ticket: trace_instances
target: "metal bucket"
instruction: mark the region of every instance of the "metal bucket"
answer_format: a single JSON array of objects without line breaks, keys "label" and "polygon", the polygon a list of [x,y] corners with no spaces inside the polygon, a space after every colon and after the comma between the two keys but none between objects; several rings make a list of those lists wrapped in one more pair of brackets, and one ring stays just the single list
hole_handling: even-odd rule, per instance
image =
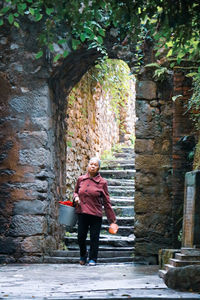
[{"label": "metal bucket", "polygon": [[77,214],[75,212],[75,207],[64,205],[59,203],[59,216],[58,220],[60,224],[64,224],[64,225],[72,227],[76,225],[77,219]]}]

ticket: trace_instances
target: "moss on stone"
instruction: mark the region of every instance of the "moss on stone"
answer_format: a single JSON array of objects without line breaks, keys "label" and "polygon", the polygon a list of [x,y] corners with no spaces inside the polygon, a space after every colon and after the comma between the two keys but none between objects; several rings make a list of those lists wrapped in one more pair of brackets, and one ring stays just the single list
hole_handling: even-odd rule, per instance
[{"label": "moss on stone", "polygon": [[198,142],[199,143],[197,143],[195,151],[194,161],[193,165],[193,169],[196,170],[200,169],[200,136]]}]

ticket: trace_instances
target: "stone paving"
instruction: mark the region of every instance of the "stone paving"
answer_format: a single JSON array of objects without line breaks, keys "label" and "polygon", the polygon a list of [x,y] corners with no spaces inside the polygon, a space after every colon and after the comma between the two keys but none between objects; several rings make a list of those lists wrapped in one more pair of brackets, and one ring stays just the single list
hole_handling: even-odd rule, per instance
[{"label": "stone paving", "polygon": [[29,265],[21,264],[0,265],[0,300],[28,300],[33,299],[40,300],[91,299],[141,299],[196,299],[200,299],[200,294],[185,292],[180,292],[172,290],[166,287],[162,280],[158,276],[158,266],[153,266],[135,265],[131,263],[123,264],[98,264],[94,267],[86,266],[81,266],[77,264],[35,264]]}]

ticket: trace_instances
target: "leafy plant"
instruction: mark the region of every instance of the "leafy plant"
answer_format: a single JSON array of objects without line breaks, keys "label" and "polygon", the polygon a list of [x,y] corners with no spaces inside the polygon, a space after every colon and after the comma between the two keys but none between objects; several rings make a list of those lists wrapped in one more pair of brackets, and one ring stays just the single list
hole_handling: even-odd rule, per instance
[{"label": "leafy plant", "polygon": [[193,92],[192,96],[189,100],[187,106],[187,108],[190,113],[191,118],[194,122],[197,130],[199,130],[200,128],[200,66],[198,69],[198,72],[190,74],[189,72],[188,76],[192,76],[193,78]]}]

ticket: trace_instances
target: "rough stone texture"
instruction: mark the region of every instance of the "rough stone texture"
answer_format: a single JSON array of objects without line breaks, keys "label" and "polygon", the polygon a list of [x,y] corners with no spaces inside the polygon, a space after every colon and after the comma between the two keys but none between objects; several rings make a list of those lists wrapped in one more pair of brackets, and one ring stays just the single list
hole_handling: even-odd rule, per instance
[{"label": "rough stone texture", "polygon": [[140,99],[148,99],[146,100],[156,99],[157,97],[156,93],[157,91],[157,87],[155,82],[148,80],[143,80],[145,81],[140,80],[137,84],[137,98]]},{"label": "rough stone texture", "polygon": [[170,288],[179,290],[184,291],[191,291],[200,292],[200,266],[191,265],[189,266],[172,268],[168,271],[164,277],[164,281],[166,285]]},{"label": "rough stone texture", "polygon": [[47,213],[47,211],[48,203],[45,201],[36,200],[30,201],[25,201],[21,200],[23,201],[16,202],[14,208],[14,214],[19,215],[27,215],[25,214],[34,215],[34,214],[43,215]]},{"label": "rough stone texture", "polygon": [[22,251],[30,253],[35,253],[33,252],[39,253],[43,253],[44,242],[44,238],[41,236],[32,236],[24,239],[21,245],[21,247]]},{"label": "rough stone texture", "polygon": [[[162,92],[163,86],[156,82],[152,82],[153,74],[151,70],[145,70],[140,75],[138,79],[136,98],[136,116],[138,117],[136,123],[136,141],[135,150],[136,154],[135,203],[135,227],[134,234],[136,235],[135,256],[135,260],[143,260],[149,263],[158,263],[157,257],[159,249],[171,245],[172,241],[172,231],[171,224],[172,220],[171,211],[172,207],[171,196],[171,178],[172,158],[171,154],[172,150],[172,105],[169,94],[166,99]],[[170,78],[165,84],[165,88],[172,89]]]},{"label": "rough stone texture", "polygon": [[[56,220],[58,212],[58,200],[63,199],[62,195],[58,195],[56,178],[60,170],[55,168],[56,160],[55,151],[56,143],[55,145],[56,136],[54,120],[56,109],[51,97],[48,81],[51,73],[51,68],[43,60],[35,60],[34,56],[37,51],[35,47],[35,35],[40,28],[34,25],[34,30],[31,24],[29,24],[29,35],[16,33],[16,30],[11,31],[7,28],[3,28],[0,35],[0,51],[2,59],[0,65],[0,88],[1,92],[0,107],[0,160],[1,164],[0,171],[0,247],[1,261],[10,262],[17,261],[28,248],[31,254],[31,246],[33,251],[41,254],[47,250],[45,245],[48,233],[48,239],[54,236],[56,241],[53,246],[54,249],[58,247],[62,231],[56,222],[52,223],[52,219]],[[36,246],[36,242],[32,241],[30,236],[39,234],[42,246]],[[6,254],[10,254],[10,259]]]},{"label": "rough stone texture", "polygon": [[171,258],[175,258],[175,254],[180,252],[180,249],[160,249],[159,252],[159,268],[161,269],[165,269],[165,266],[167,263],[168,265]]},{"label": "rough stone texture", "polygon": [[[57,224],[58,212],[58,201],[63,200],[66,194],[66,135],[69,116],[75,122],[87,111],[91,125],[85,138],[77,135],[71,142],[75,150],[67,167],[71,173],[72,178],[77,177],[81,171],[78,167],[84,168],[82,155],[87,156],[100,151],[98,147],[89,153],[91,143],[103,144],[102,140],[93,137],[95,127],[94,112],[89,109],[82,112],[78,109],[67,115],[67,97],[73,86],[78,83],[89,67],[93,65],[100,54],[94,48],[87,51],[83,49],[77,50],[55,66],[51,66],[51,58],[35,60],[37,32],[41,30],[40,24],[29,24],[22,25],[25,32],[2,28],[0,35],[0,89],[1,93],[0,104],[0,231],[1,246],[0,251],[0,260],[7,262],[19,261],[23,262],[42,261],[43,254],[57,248],[63,236],[63,229]],[[136,191],[135,195],[136,217],[136,255],[142,256],[147,261],[156,262],[159,247],[167,248],[171,245],[172,229],[177,220],[177,210],[182,202],[184,172],[190,167],[186,162],[186,156],[192,145],[192,139],[185,142],[182,137],[191,133],[183,107],[190,94],[190,80],[185,77],[185,72],[179,69],[175,70],[174,90],[175,94],[183,93],[183,101],[172,106],[171,98],[172,92],[171,80],[167,80],[161,84],[152,81],[153,74],[150,70],[142,72],[138,76],[136,141]],[[114,47],[108,52],[113,57],[122,57],[126,60],[134,61],[132,48],[128,46],[117,55],[114,51]],[[27,249],[40,249],[41,253],[23,257],[22,245]],[[148,63],[152,61],[152,52],[146,42],[144,62]],[[41,235],[41,248],[36,242],[25,239]],[[172,189],[172,166],[173,170],[173,216],[168,210],[172,205],[171,197]],[[100,95],[96,98],[90,100],[96,103],[101,103]],[[174,113],[173,147],[172,151],[172,121]],[[115,123],[113,123],[108,134],[115,132]],[[81,102],[84,98],[78,97],[79,108],[84,107]],[[25,214],[20,213],[20,206],[24,203]],[[107,115],[103,122],[111,123]],[[84,152],[79,155],[78,151],[83,148]],[[75,165],[75,169],[71,168],[69,164]],[[73,129],[77,127],[72,124]],[[41,200],[45,203],[43,207]]]},{"label": "rough stone texture", "polygon": [[[93,83],[89,74],[85,74],[85,75],[72,91],[69,97],[69,100],[67,112],[68,118],[67,122],[68,126],[67,142],[68,146],[67,151],[67,198],[71,198],[73,193],[75,183],[79,175],[85,172],[90,157],[95,156],[101,157],[101,154],[105,151],[109,152],[113,145],[123,140],[126,144],[130,143],[130,137],[134,135],[135,115],[135,84],[133,80],[130,80],[129,88],[127,88],[126,105],[120,108],[120,125],[117,119],[116,115],[111,104],[112,99],[109,91],[105,92],[102,88],[99,83]],[[123,127],[123,132],[121,131],[121,127]]]},{"label": "rough stone texture", "polygon": [[47,233],[47,225],[45,217],[39,216],[29,216],[15,215],[14,217],[13,215],[12,222],[10,228],[10,232],[9,232],[11,236],[29,236],[39,234]]},{"label": "rough stone texture", "polygon": [[173,195],[173,234],[174,240],[173,242],[175,247],[180,247],[180,243],[176,239],[180,229],[181,229],[182,223],[177,221],[182,217],[183,213],[184,193],[184,178],[186,172],[192,171],[192,160],[189,160],[189,152],[193,150],[195,145],[194,131],[192,122],[188,120],[190,116],[186,112],[187,109],[185,104],[190,97],[192,93],[192,84],[191,79],[186,76],[188,72],[188,66],[185,68],[178,68],[174,70],[174,95],[183,95],[180,100],[176,101],[173,108],[173,179],[172,183]]}]

